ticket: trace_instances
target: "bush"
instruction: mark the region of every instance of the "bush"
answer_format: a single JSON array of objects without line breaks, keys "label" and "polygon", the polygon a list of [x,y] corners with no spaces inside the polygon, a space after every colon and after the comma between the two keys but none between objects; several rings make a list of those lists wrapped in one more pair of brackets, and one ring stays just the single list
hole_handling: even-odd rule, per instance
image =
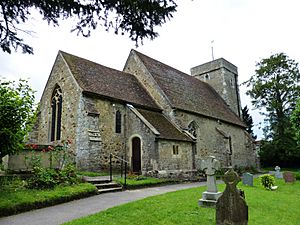
[{"label": "bush", "polygon": [[29,180],[28,185],[29,188],[42,189],[53,188],[57,185],[70,185],[78,183],[79,179],[78,180],[76,172],[74,166],[69,164],[62,169],[43,168],[41,167],[34,167],[33,172],[33,177]]},{"label": "bush", "polygon": [[300,171],[298,172],[296,172],[295,175],[296,180],[300,180]]},{"label": "bush", "polygon": [[259,178],[262,185],[265,189],[270,190],[271,190],[271,187],[275,185],[275,179],[272,175],[268,174],[263,174],[265,175],[261,175]]}]

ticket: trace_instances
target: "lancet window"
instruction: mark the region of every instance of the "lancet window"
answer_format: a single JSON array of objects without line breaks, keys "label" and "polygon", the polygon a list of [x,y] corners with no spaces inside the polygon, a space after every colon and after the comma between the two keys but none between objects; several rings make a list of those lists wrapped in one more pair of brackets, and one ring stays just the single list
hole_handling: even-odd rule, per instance
[{"label": "lancet window", "polygon": [[62,107],[62,91],[60,87],[58,86],[57,85],[53,92],[51,100],[51,133],[50,131],[51,135],[50,139],[51,141],[60,140],[61,138],[61,125]]}]

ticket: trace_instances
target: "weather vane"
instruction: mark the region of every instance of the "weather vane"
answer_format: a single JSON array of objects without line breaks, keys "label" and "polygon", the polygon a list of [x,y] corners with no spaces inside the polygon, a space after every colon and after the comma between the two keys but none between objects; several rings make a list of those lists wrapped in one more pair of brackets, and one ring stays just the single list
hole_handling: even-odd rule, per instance
[{"label": "weather vane", "polygon": [[214,40],[212,40],[211,43],[211,48],[212,56],[212,60],[214,60],[214,55],[213,46]]}]

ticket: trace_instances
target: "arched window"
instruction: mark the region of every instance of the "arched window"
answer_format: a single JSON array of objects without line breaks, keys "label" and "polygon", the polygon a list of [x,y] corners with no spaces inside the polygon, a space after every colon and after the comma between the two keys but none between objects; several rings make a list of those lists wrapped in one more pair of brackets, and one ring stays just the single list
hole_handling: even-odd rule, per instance
[{"label": "arched window", "polygon": [[121,121],[122,123],[121,119],[122,120],[121,116],[122,117],[121,113],[118,109],[118,111],[116,111],[115,122],[115,132],[117,133],[121,133]]},{"label": "arched window", "polygon": [[51,122],[51,135],[50,139],[51,141],[60,140],[61,138],[61,124],[62,106],[62,91],[60,87],[58,86],[57,85],[53,92],[51,100],[51,115],[52,113]]},{"label": "arched window", "polygon": [[198,126],[196,122],[194,121],[192,121],[188,126],[188,132],[194,136],[196,139],[197,135],[197,130]]}]

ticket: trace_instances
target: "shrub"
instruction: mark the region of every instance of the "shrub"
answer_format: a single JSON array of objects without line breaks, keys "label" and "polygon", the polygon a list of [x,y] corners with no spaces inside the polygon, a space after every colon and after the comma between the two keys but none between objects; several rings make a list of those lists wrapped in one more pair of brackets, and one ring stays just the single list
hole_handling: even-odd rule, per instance
[{"label": "shrub", "polygon": [[28,182],[28,187],[30,188],[41,189],[52,188],[57,184],[58,176],[58,175],[55,170],[47,168],[38,167],[34,167],[33,170],[33,176]]},{"label": "shrub", "polygon": [[70,185],[78,183],[79,180],[76,173],[75,168],[73,165],[69,164],[70,165],[66,165],[63,169],[41,168],[43,167],[34,167],[33,172],[33,177],[29,180],[28,185],[29,188],[42,189],[53,188],[57,185]]},{"label": "shrub", "polygon": [[275,185],[275,179],[272,175],[268,174],[263,174],[265,175],[261,175],[259,178],[262,185],[265,189],[270,190],[271,190],[271,187]]},{"label": "shrub", "polygon": [[295,175],[296,180],[300,180],[300,171],[298,172],[296,172]]}]

